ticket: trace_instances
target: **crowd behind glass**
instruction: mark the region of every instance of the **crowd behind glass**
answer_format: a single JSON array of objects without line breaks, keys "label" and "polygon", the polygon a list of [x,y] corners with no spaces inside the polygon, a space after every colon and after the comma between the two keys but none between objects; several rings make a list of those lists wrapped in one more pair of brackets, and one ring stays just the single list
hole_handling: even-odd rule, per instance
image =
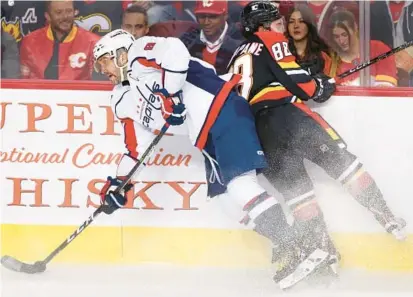
[{"label": "crowd behind glass", "polygon": [[[199,58],[215,66],[218,74],[224,74],[228,63],[234,51],[243,40],[240,28],[240,11],[250,1],[216,1],[212,0],[194,1],[8,1],[1,1],[1,79],[9,78],[67,80],[106,80],[103,76],[93,70],[93,46],[100,37],[117,28],[124,28],[137,38],[147,35],[180,38],[188,48],[191,55]],[[285,33],[289,40],[290,50],[305,69],[313,73],[321,71],[333,77],[408,41],[413,40],[413,1],[330,1],[272,1],[278,4],[283,18]],[[413,87],[413,46],[338,82],[340,85],[386,87]]]}]

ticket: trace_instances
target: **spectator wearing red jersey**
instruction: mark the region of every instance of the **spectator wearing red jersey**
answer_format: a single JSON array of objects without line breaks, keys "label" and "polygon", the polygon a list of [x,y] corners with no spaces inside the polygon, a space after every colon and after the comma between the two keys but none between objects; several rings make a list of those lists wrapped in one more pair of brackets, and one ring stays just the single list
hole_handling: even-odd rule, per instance
[{"label": "spectator wearing red jersey", "polygon": [[75,12],[73,1],[46,1],[46,6],[45,17],[49,24],[43,28],[36,30],[23,38],[21,45],[20,54],[21,74],[22,78],[41,79],[78,80],[88,80],[92,78],[93,66],[93,48],[95,44],[99,39],[97,35],[78,27],[74,24]]},{"label": "spectator wearing red jersey", "polygon": [[[360,61],[360,40],[358,34],[358,28],[353,14],[348,11],[340,11],[333,14],[331,18],[330,31],[330,42],[340,57],[340,60],[337,72],[339,74],[343,73],[348,70],[363,62],[364,61]],[[396,66],[394,56],[391,56],[370,66],[371,86],[385,86],[392,87],[397,86]],[[382,42],[377,40],[370,40],[370,58],[373,58],[391,49]],[[347,85],[360,86],[360,81],[359,72],[357,72],[340,81],[340,85]]]},{"label": "spectator wearing red jersey", "polygon": [[194,31],[183,35],[181,39],[187,47],[191,55],[209,63],[215,67],[218,75],[226,73],[227,66],[235,50],[242,41],[234,39],[229,35],[229,26],[227,22],[228,14],[228,5],[227,1],[203,0],[205,1],[197,1],[196,6],[194,11],[198,21],[200,29]]},{"label": "spectator wearing red jersey", "polygon": [[[413,1],[398,1],[389,0],[385,1],[375,1],[371,3],[371,14],[370,18],[371,22],[371,38],[382,41],[391,48],[397,47],[408,41],[413,40]],[[399,86],[413,86],[413,47],[399,52],[395,55],[396,63],[398,70]]]}]

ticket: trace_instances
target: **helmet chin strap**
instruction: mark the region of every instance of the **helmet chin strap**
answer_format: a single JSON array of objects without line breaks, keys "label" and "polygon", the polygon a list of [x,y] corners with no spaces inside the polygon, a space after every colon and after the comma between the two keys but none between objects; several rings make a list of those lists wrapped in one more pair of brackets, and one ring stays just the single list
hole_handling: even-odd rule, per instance
[{"label": "helmet chin strap", "polygon": [[120,71],[120,83],[127,80],[127,63],[125,66],[121,67],[119,67]]}]

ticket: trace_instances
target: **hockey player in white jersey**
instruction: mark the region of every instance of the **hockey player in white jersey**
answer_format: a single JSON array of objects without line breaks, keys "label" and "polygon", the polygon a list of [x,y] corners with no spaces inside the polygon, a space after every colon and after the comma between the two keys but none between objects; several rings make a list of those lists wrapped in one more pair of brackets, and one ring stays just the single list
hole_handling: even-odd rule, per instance
[{"label": "hockey player in white jersey", "polygon": [[[118,166],[116,177],[109,178],[101,192],[102,203],[108,206],[107,213],[111,213],[126,204],[125,193],[115,194],[111,189],[119,184],[154,138],[154,131],[161,129],[166,122],[171,125],[169,133],[188,135],[193,145],[204,153],[208,186],[208,196],[213,197],[225,192],[233,207],[240,212],[240,222],[253,227],[255,231],[278,244],[290,244],[294,237],[293,229],[287,222],[281,207],[275,198],[269,195],[258,183],[255,171],[266,167],[266,162],[257,135],[253,116],[247,101],[236,93],[234,89],[239,82],[240,76],[231,73],[227,80],[220,79],[212,66],[196,58],[192,58],[183,43],[178,38],[144,37],[134,41],[132,35],[122,30],[116,30],[104,36],[95,46],[94,55],[96,70],[106,75],[115,86],[111,96],[111,105],[116,116],[123,123],[127,151]],[[324,253],[320,258],[326,258],[328,253]]]}]

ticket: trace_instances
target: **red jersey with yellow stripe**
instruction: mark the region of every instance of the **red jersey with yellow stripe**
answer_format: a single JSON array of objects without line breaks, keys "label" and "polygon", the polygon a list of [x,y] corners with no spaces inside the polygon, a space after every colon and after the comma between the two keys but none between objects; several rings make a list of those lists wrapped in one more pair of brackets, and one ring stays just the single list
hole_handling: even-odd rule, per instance
[{"label": "red jersey with yellow stripe", "polygon": [[[371,65],[369,68],[370,72],[372,86],[397,86],[397,72],[395,58],[394,56],[391,56],[381,61]],[[370,60],[390,50],[388,46],[382,42],[377,40],[372,40],[370,44]],[[360,77],[360,72],[356,72],[351,75],[346,77],[342,80],[338,81],[339,85],[357,86],[361,86]],[[343,73],[355,67],[361,63],[360,58],[357,58],[350,62],[342,61],[341,60],[338,67],[337,74]]]},{"label": "red jersey with yellow stripe", "polygon": [[255,104],[276,105],[283,104],[287,102],[293,102],[301,98],[298,94],[304,92],[307,97],[312,97],[316,89],[316,85],[312,77],[298,65],[295,58],[288,49],[288,41],[283,34],[272,32],[257,32],[250,38],[244,42],[238,47],[233,56],[229,65],[229,72],[236,73],[243,75],[239,87],[239,91],[240,95],[247,99],[253,107]]},{"label": "red jersey with yellow stripe", "polygon": [[39,79],[81,80],[90,80],[92,75],[93,67],[93,48],[95,44],[99,39],[99,36],[76,26],[74,26],[67,36],[60,42],[55,42],[53,33],[49,25],[45,27],[37,30],[24,37],[21,43],[20,54],[21,72],[22,78]]}]

